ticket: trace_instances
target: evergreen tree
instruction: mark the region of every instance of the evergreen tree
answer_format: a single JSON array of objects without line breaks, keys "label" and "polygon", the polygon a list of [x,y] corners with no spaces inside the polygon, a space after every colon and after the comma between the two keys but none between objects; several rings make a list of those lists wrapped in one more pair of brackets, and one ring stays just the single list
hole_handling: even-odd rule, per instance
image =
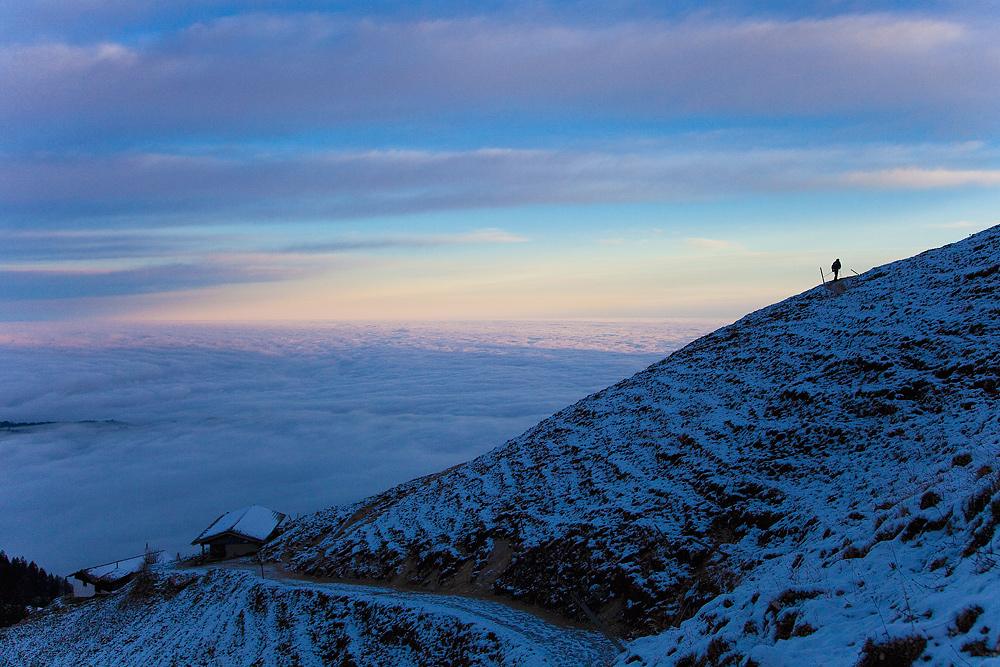
[{"label": "evergreen tree", "polygon": [[28,615],[30,607],[39,607],[47,605],[55,599],[72,591],[72,586],[66,579],[50,575],[33,561],[29,563],[22,557],[15,557],[12,561],[4,552],[0,550],[0,627],[4,627],[18,622]]}]

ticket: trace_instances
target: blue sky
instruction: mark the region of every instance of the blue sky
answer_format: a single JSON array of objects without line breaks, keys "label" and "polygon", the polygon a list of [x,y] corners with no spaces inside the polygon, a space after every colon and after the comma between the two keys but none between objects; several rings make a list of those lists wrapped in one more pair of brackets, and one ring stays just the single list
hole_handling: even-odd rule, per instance
[{"label": "blue sky", "polygon": [[998,10],[989,2],[491,2],[343,2],[186,2],[10,0],[0,8],[0,320],[112,319],[155,320],[488,319],[546,317],[735,317],[813,285],[835,256],[857,271],[954,240],[997,223],[1000,199]]}]

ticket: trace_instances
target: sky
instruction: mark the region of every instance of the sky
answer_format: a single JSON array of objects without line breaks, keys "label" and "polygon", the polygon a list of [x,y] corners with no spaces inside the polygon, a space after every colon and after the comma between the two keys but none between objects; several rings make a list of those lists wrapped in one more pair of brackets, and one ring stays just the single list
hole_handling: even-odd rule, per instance
[{"label": "sky", "polygon": [[332,323],[325,325],[92,325],[37,323],[10,325],[0,335],[0,421],[42,424],[0,428],[0,549],[61,575],[142,553],[146,544],[175,556],[199,552],[189,543],[223,513],[255,503],[294,517],[363,499],[421,475],[435,473],[489,451],[567,405],[635,373],[690,340],[725,323],[717,320],[628,320],[485,323]]},{"label": "sky", "polygon": [[856,272],[958,239],[999,222],[1000,11],[989,1],[629,1],[529,2],[237,0],[5,0],[0,10],[0,321],[492,320],[526,318],[735,317],[813,286],[836,256]]}]

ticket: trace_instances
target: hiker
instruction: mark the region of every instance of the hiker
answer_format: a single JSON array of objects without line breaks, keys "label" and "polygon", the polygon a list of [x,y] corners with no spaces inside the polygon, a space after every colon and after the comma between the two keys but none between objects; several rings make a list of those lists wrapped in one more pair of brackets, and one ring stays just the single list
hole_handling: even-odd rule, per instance
[{"label": "hiker", "polygon": [[841,262],[838,257],[831,266],[831,269],[834,275],[833,280],[835,283],[838,279],[838,275],[841,268]]}]

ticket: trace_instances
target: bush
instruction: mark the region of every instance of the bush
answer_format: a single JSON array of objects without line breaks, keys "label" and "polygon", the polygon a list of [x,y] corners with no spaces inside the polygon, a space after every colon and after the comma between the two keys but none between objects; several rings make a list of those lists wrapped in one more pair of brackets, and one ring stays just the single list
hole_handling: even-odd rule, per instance
[{"label": "bush", "polygon": [[920,656],[924,652],[927,642],[926,638],[918,636],[912,636],[890,640],[883,643],[876,643],[870,637],[862,649],[860,660],[856,663],[856,667],[910,667]]},{"label": "bush", "polygon": [[131,596],[142,598],[147,598],[153,595],[156,591],[156,578],[152,571],[152,566],[156,564],[159,560],[159,553],[151,551],[147,545],[146,549],[140,569],[136,572],[130,592]]}]

